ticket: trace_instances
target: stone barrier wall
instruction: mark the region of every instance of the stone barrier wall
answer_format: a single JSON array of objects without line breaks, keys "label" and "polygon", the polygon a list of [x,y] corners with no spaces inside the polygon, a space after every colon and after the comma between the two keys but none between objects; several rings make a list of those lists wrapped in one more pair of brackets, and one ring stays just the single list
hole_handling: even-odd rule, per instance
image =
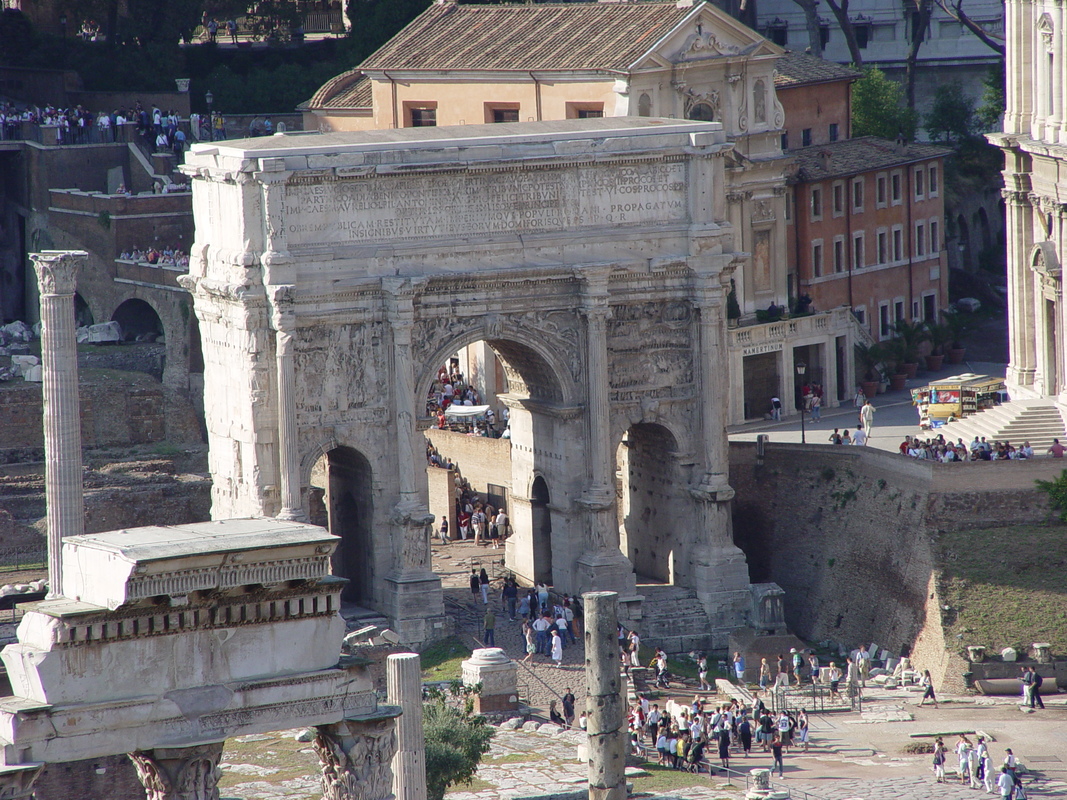
[{"label": "stone barrier wall", "polygon": [[[435,446],[443,457],[451,458],[458,467],[461,475],[469,481],[476,492],[484,495],[490,482],[511,490],[511,442],[507,439],[494,439],[431,428],[424,431],[424,437]],[[434,508],[431,496],[431,511]],[[438,517],[443,512],[437,511]]]}]

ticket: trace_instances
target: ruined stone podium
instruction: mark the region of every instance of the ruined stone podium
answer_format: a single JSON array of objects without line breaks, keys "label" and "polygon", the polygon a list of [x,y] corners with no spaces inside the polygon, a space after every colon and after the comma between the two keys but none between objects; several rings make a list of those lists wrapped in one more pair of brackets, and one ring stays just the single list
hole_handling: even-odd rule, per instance
[{"label": "ruined stone podium", "polygon": [[338,540],[320,527],[276,519],[238,519],[186,525],[150,527],[70,537],[62,540],[63,586],[59,595],[28,606],[15,643],[2,651],[15,696],[0,699],[0,797],[30,797],[33,775],[42,765],[129,753],[151,800],[210,800],[217,797],[217,768],[225,738],[305,725],[317,727],[316,749],[323,762],[326,798],[360,797],[374,800],[392,797],[390,762],[395,750],[394,721],[401,709],[379,705],[364,661],[338,656],[345,625],[338,612],[342,580],[329,575],[329,561]]}]

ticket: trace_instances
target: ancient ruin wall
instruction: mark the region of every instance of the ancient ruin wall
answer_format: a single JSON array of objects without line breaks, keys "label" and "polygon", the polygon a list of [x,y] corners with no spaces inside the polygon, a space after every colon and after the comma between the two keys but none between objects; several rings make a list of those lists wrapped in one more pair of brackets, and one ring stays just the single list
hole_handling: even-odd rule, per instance
[{"label": "ancient ruin wall", "polygon": [[754,581],[773,580],[786,589],[786,618],[794,633],[813,641],[828,639],[851,645],[873,641],[895,653],[918,645],[941,654],[940,617],[929,589],[936,566],[934,543],[938,530],[963,530],[1048,521],[1050,514],[1045,496],[1035,490],[1034,479],[1056,476],[1063,466],[1048,459],[1029,462],[954,464],[922,462],[867,448],[768,444],[761,465],[753,443],[731,444],[731,482],[737,491],[734,509],[735,539],[747,556]]}]

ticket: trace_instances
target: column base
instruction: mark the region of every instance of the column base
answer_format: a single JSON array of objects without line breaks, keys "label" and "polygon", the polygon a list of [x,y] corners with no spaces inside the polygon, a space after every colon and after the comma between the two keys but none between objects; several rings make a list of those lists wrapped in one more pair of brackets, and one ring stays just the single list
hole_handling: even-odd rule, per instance
[{"label": "column base", "polygon": [[453,619],[445,614],[441,578],[429,570],[390,576],[384,579],[384,591],[381,611],[390,619],[390,624],[404,644],[417,645],[443,638],[451,634],[453,627]]},{"label": "column base", "polygon": [[582,555],[578,560],[576,566],[576,573],[579,586],[578,594],[593,591],[613,591],[618,593],[623,600],[636,594],[636,577],[631,562],[620,552],[600,552]]},{"label": "column base", "polygon": [[321,763],[323,774],[322,778],[323,800],[395,800],[393,785],[392,760],[397,750],[397,741],[395,733],[395,719],[400,713],[400,707],[380,706],[377,714],[366,717],[346,719],[338,723],[319,726],[313,745]]}]

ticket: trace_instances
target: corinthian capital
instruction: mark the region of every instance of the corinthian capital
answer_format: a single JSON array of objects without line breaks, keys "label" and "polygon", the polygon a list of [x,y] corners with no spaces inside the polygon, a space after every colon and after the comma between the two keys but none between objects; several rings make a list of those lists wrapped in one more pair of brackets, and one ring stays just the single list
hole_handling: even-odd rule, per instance
[{"label": "corinthian capital", "polygon": [[88,255],[85,251],[53,251],[48,250],[30,254],[37,276],[40,295],[73,295],[76,289],[78,273],[82,263],[87,259]]}]

